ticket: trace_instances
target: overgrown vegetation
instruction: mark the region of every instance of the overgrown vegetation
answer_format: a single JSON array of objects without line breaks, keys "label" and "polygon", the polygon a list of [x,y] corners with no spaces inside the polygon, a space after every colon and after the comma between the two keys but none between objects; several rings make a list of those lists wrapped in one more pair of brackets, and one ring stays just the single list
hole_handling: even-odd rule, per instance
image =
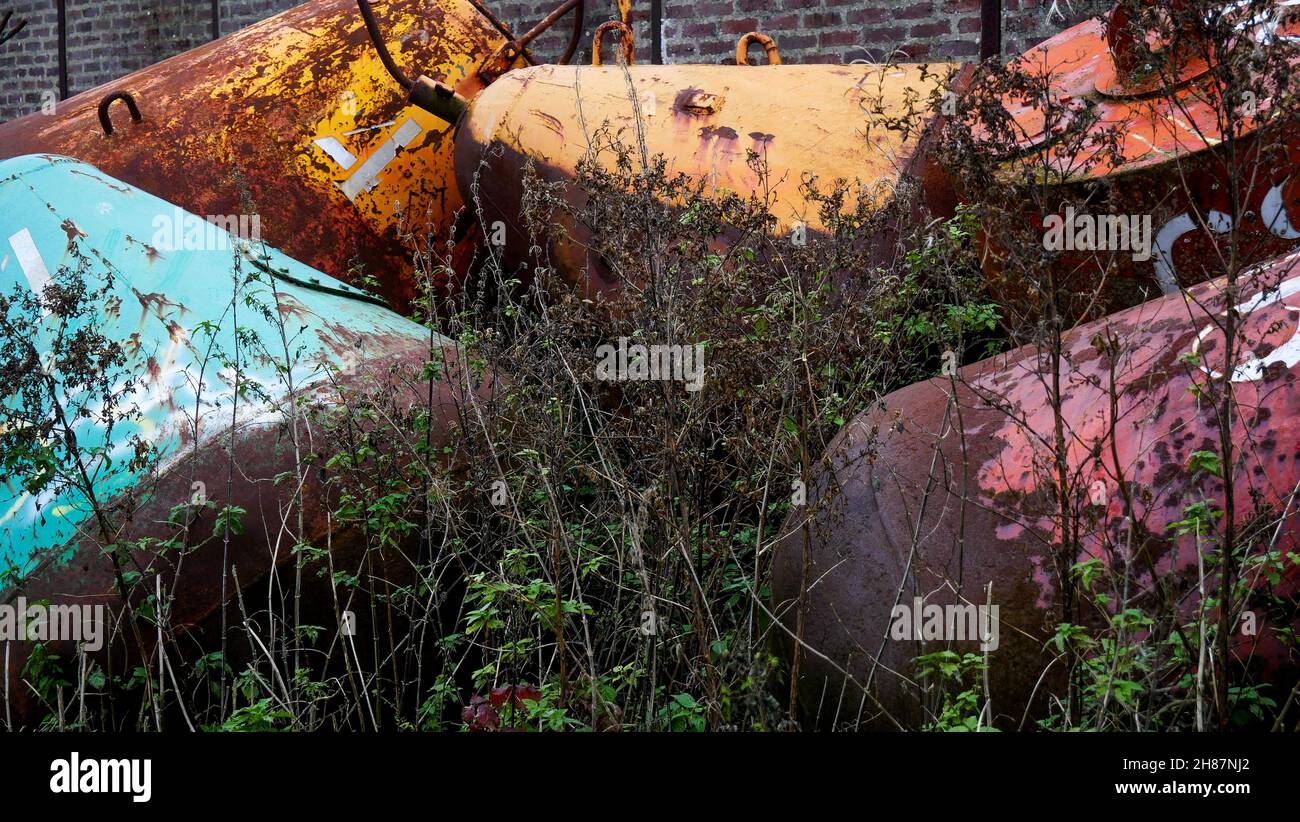
[{"label": "overgrown vegetation", "polygon": [[[1238,3],[1117,4],[1129,20],[1133,69],[1127,85],[1168,92],[1127,109],[1100,94],[1072,96],[1069,61],[1056,67],[1037,60],[979,67],[944,128],[941,157],[963,188],[984,242],[981,252],[1006,345],[1022,352],[1011,372],[1026,390],[980,375],[952,375],[950,412],[969,402],[1003,412],[1028,467],[1027,496],[998,498],[1012,522],[1028,523],[1050,543],[1052,607],[1046,665],[1036,687],[1039,714],[1000,725],[1023,728],[1031,718],[1048,729],[1149,730],[1295,726],[1296,582],[1300,559],[1294,537],[1293,488],[1272,488],[1266,428],[1269,398],[1223,375],[1277,344],[1249,325],[1250,307],[1275,298],[1289,266],[1258,267],[1290,247],[1288,233],[1260,197],[1282,178],[1297,119],[1295,21],[1271,2]],[[1184,409],[1167,436],[1192,442],[1186,462],[1158,475],[1145,466],[1165,459],[1162,429],[1142,435],[1163,411],[1140,404],[1166,377],[1151,370],[1156,328],[1139,321],[1104,323],[1081,345],[1077,326],[1159,295],[1161,268],[1172,276],[1167,292],[1214,280],[1215,288],[1190,292],[1182,320],[1221,342],[1183,352],[1175,371],[1190,380],[1187,397],[1167,400]],[[945,649],[918,658],[918,675],[928,683],[931,727],[969,729],[989,727],[986,659]],[[1149,263],[1133,265],[1128,248],[1096,242],[1067,251],[1045,247],[1045,215],[1140,215],[1153,220]],[[1258,623],[1267,622],[1288,663],[1269,671],[1247,655]],[[1149,152],[1131,135],[1151,122],[1165,162],[1153,173],[1134,160]],[[1161,249],[1161,230],[1186,223],[1184,231]],[[1179,498],[1173,478],[1188,478],[1196,496]],[[1095,408],[1078,408],[1078,394],[1099,399]],[[952,472],[969,477],[980,466],[963,463]],[[1182,515],[1167,523],[1164,508],[1181,505]],[[1030,402],[1042,402],[1048,419],[1033,414]],[[1180,123],[1181,132],[1162,129],[1159,122]],[[962,501],[987,505],[976,491]]]},{"label": "overgrown vegetation", "polygon": [[[1213,173],[1226,192],[1211,205],[1172,193],[1214,254],[1200,254],[1179,285],[1223,278],[1215,303],[1188,307],[1213,323],[1225,346],[1180,362],[1195,377],[1195,408],[1211,410],[1218,437],[1198,445],[1184,469],[1204,491],[1169,528],[1147,522],[1161,489],[1133,481],[1110,455],[1142,337],[1103,332],[1089,343],[1113,368],[1098,389],[1110,402],[1105,430],[1074,430],[1066,408],[1081,365],[1071,360],[1072,328],[1141,299],[1144,282],[1114,283],[1121,266],[1113,249],[1065,257],[1043,247],[1041,216],[1073,205],[1082,213],[1125,213],[1134,207],[1121,181],[1065,186],[1065,177],[1120,162],[1124,137],[1097,114],[1054,97],[1054,79],[1030,66],[982,67],[944,126],[938,152],[966,198],[954,217],[921,220],[882,264],[877,239],[896,216],[850,180],[802,180],[828,231],[795,243],[759,196],[705,195],[703,183],[672,174],[631,135],[598,128],[577,181],[582,205],[533,178],[524,215],[532,258],[512,268],[488,245],[463,297],[450,308],[431,284],[455,278],[449,238],[427,237],[417,265],[429,283],[416,317],[430,327],[429,359],[421,371],[360,388],[335,374],[345,405],[288,404],[281,438],[296,455],[290,500],[269,551],[289,551],[289,575],[256,602],[245,602],[234,575],[219,645],[195,648],[171,638],[166,609],[184,590],[163,593],[151,568],[118,568],[122,555],[213,549],[241,532],[244,511],[211,503],[178,512],[176,545],[132,544],[107,553],[134,612],[127,625],[141,664],[112,672],[38,651],[28,660],[25,681],[49,712],[46,727],[161,727],[167,715],[204,729],[611,730],[775,730],[858,723],[811,709],[799,692],[808,583],[784,620],[775,618],[770,587],[772,552],[791,513],[823,511],[809,490],[817,461],[840,429],[894,390],[940,374],[1014,420],[1022,412],[986,384],[943,366],[1026,349],[1053,425],[1027,432],[1037,509],[1052,543],[1053,614],[1042,645],[1054,662],[1019,728],[1164,730],[1293,725],[1297,692],[1255,678],[1233,659],[1232,637],[1248,611],[1264,613],[1294,650],[1296,553],[1289,510],[1237,494],[1261,443],[1234,439],[1244,414],[1232,384],[1213,372],[1238,360],[1246,331],[1236,306],[1278,284],[1250,267],[1269,251],[1249,229],[1255,178],[1283,151],[1295,116],[1294,43],[1281,37],[1261,42],[1251,26],[1272,4],[1254,0],[1228,8],[1193,2],[1164,14],[1134,2],[1134,26],[1180,46],[1145,55],[1149,73],[1177,73],[1189,50],[1214,59],[1198,96],[1215,113],[1213,167],[1178,168],[1161,179],[1186,196],[1195,174]],[[13,397],[0,441],[5,467],[34,489],[49,481],[80,482],[105,544],[115,545],[134,505],[96,498],[87,455],[47,397],[59,395],[25,342],[44,307],[5,298],[0,393]],[[987,730],[989,658],[941,643],[914,656],[914,673],[924,692],[924,729]],[[599,349],[618,343],[702,347],[705,366],[701,391],[680,380],[605,380]],[[112,340],[67,339],[69,355],[52,363],[62,380],[130,392]],[[585,255],[622,286],[610,298],[584,299],[550,256],[570,225],[584,228]],[[304,541],[302,493],[316,477],[331,520],[361,540],[361,562],[339,568],[328,545]],[[314,579],[332,588],[335,612],[359,610],[363,628],[352,638],[300,618],[296,605]],[[1201,563],[1196,597],[1154,569],[1153,559],[1190,540]],[[1054,128],[1050,152],[1030,151],[1006,101],[1033,105]],[[236,373],[250,354],[295,361],[292,327],[277,340],[251,340],[218,358]],[[459,393],[450,441],[438,436],[434,385],[445,378],[495,389]],[[56,281],[77,304],[56,313],[93,311],[93,295],[70,267]],[[231,307],[257,311],[256,280],[237,273]],[[914,129],[949,101],[938,94],[890,125]],[[1271,128],[1257,132],[1245,99],[1268,102]],[[435,329],[458,342],[462,354],[450,363]],[[1105,505],[1093,493],[1099,469],[1107,471]],[[185,534],[197,516],[206,530],[197,543]],[[118,711],[138,693],[148,710]],[[749,155],[755,174],[767,174],[763,156]],[[409,387],[428,399],[411,406]]]}]

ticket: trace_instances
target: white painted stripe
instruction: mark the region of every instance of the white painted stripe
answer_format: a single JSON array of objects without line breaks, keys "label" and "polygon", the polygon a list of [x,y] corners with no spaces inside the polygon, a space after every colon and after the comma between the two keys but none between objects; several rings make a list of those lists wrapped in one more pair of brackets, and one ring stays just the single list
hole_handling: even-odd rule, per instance
[{"label": "white painted stripe", "polygon": [[9,243],[14,252],[15,256],[27,279],[30,287],[38,296],[43,292],[44,288],[52,279],[28,229],[24,228],[8,238]]},{"label": "white painted stripe", "polygon": [[330,136],[317,139],[313,142],[325,152],[340,166],[345,170],[351,168],[355,163],[357,158],[335,137]]},{"label": "white painted stripe", "polygon": [[407,119],[348,179],[339,184],[341,189],[348,199],[354,201],[359,194],[374,187],[381,172],[396,156],[398,148],[410,144],[424,129],[412,119]]}]

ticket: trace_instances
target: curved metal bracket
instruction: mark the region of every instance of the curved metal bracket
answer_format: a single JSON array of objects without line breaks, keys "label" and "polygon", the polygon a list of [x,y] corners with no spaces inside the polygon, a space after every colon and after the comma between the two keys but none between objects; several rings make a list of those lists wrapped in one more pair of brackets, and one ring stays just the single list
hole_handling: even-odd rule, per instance
[{"label": "curved metal bracket", "polygon": [[110,136],[114,133],[114,129],[109,112],[111,104],[118,100],[124,101],[130,113],[132,121],[138,123],[143,119],[134,97],[127,91],[118,91],[109,94],[102,99],[98,106],[98,117],[105,134]]},{"label": "curved metal bracket", "polygon": [[736,52],[736,61],[737,65],[747,66],[751,64],[748,57],[748,53],[750,46],[756,43],[762,46],[765,50],[769,65],[781,65],[782,61],[775,41],[770,37],[755,31],[743,35],[737,43]]},{"label": "curved metal bracket", "polygon": [[635,57],[635,40],[633,31],[627,23],[619,21],[610,21],[601,24],[596,30],[594,34],[592,52],[592,66],[602,66],[602,48],[604,35],[610,31],[618,31],[626,65],[633,65]]}]

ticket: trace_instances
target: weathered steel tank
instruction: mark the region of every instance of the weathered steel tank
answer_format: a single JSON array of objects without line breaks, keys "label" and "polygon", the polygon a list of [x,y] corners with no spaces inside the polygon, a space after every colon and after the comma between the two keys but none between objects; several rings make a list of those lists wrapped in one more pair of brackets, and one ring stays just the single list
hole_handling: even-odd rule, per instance
[{"label": "weathered steel tank", "polygon": [[[1055,266],[1061,281],[1073,281],[1084,291],[1105,281],[1106,301],[1113,311],[1226,273],[1214,252],[1228,230],[1235,227],[1237,255],[1246,264],[1260,263],[1292,249],[1300,238],[1300,183],[1294,172],[1300,159],[1300,127],[1268,91],[1275,84],[1261,68],[1247,87],[1238,66],[1224,76],[1202,33],[1179,34],[1203,5],[1173,2],[1157,31],[1141,32],[1133,10],[1142,0],[1123,0],[1104,19],[1092,18],[1029,49],[1008,66],[1048,94],[1008,94],[1003,100],[1020,155],[1006,165],[1008,175],[1032,180],[1049,212],[1024,213],[1023,220],[1047,233],[1044,221],[1064,223]],[[1300,24],[1283,3],[1262,12],[1245,4],[1225,4],[1222,9],[1250,49],[1273,50],[1278,59],[1300,63],[1289,51],[1300,33]],[[991,237],[985,267],[1000,272],[1001,238]],[[980,191],[964,191],[961,178],[953,181],[963,195],[978,200]],[[1008,288],[1014,290],[1018,274],[1008,271]],[[977,136],[987,137],[986,122],[976,125]],[[1274,88],[1279,98],[1292,92]],[[1161,39],[1172,29],[1171,42]],[[1081,134],[1072,126],[1085,123]]]},{"label": "weathered steel tank", "polygon": [[[43,152],[72,156],[199,215],[258,215],[265,240],[308,265],[355,285],[360,274],[375,276],[386,299],[402,310],[417,291],[412,255],[433,237],[442,249],[462,201],[454,181],[451,123],[411,101],[410,93],[392,82],[384,57],[438,79],[463,98],[473,98],[496,73],[527,62],[523,49],[500,56],[511,36],[473,0],[387,0],[375,10],[376,33],[390,46],[383,56],[375,49],[355,0],[316,0],[57,104],[54,113],[40,112],[0,125],[0,158]],[[458,254],[469,254],[470,241],[463,237]]]},{"label": "weathered steel tank", "polygon": [[[1300,567],[1291,558],[1300,546],[1294,495],[1300,476],[1300,255],[1291,255],[1252,272],[1234,301],[1243,321],[1232,364],[1224,362],[1224,281],[1216,280],[1121,312],[1068,332],[1059,374],[1063,392],[1058,463],[1056,415],[1049,400],[1053,370],[1048,352],[1030,345],[893,393],[839,432],[808,481],[809,507],[791,513],[774,558],[773,601],[786,631],[778,632],[789,658],[795,634],[802,633],[800,697],[810,716],[883,727],[929,722],[915,658],[942,650],[987,655],[992,715],[984,721],[1017,728],[1040,713],[1045,692],[1063,693],[1061,649],[1050,641],[1059,622],[1091,624],[1108,608],[1158,614],[1168,605],[1190,624],[1201,601],[1198,555],[1204,560],[1206,591],[1217,592],[1213,540],[1224,524],[1189,525],[1200,501],[1223,512],[1227,488],[1208,453],[1220,453],[1217,390],[1232,389],[1237,403],[1230,424],[1237,459],[1222,462],[1234,490],[1236,509],[1241,568],[1276,550],[1281,563],[1247,573],[1250,601],[1234,603],[1231,643],[1237,663],[1284,695],[1300,666],[1292,636],[1300,624]],[[1095,560],[1105,572],[1094,593],[1109,593],[1110,602],[1064,612],[1063,581],[1072,565]],[[948,621],[950,608],[990,605],[992,634],[969,624],[928,634],[931,612]],[[1150,629],[1178,642],[1168,621]]]},{"label": "weathered steel tank", "polygon": [[[76,160],[40,154],[0,161],[0,287],[9,330],[4,337],[6,384],[43,370],[49,376],[4,399],[4,436],[17,437],[50,421],[52,432],[6,449],[6,458],[33,457],[47,444],[51,470],[16,473],[18,463],[7,463],[0,490],[0,603],[48,601],[56,605],[105,605],[116,621],[123,606],[113,556],[148,584],[131,599],[134,607],[159,584],[172,595],[165,632],[169,640],[207,629],[212,644],[214,615],[238,587],[257,586],[293,557],[295,544],[328,548],[337,568],[356,568],[367,547],[359,526],[342,524],[332,515],[336,493],[327,486],[330,439],[321,425],[341,404],[388,395],[395,409],[430,406],[432,440],[445,443],[462,391],[470,391],[452,342],[391,311],[378,300],[250,238],[241,237]],[[38,708],[20,677],[31,643],[3,643],[5,720],[17,727]],[[34,293],[55,299],[59,288],[81,285],[92,302],[79,314],[26,303]],[[334,617],[315,624],[338,625],[332,585],[311,575],[303,607]],[[117,626],[113,656],[117,674],[135,654],[127,619]],[[99,357],[105,347],[76,348],[77,331],[88,328],[103,335],[124,360]],[[228,506],[243,509],[242,525],[228,531],[216,520]],[[77,658],[74,642],[54,642],[48,647],[66,660]],[[441,364],[441,377],[424,377],[429,360]],[[151,649],[156,631],[150,625],[144,642]],[[236,270],[249,280],[238,288]]]},{"label": "weathered steel tank", "polygon": [[[618,156],[596,137],[603,127],[631,152],[635,163],[659,154],[666,156],[669,174],[683,173],[704,183],[706,196],[728,191],[769,200],[783,235],[799,229],[813,236],[825,229],[818,205],[809,201],[800,187],[809,174],[826,193],[837,179],[864,184],[852,190],[878,208],[893,196],[895,183],[906,174],[915,174],[919,132],[904,133],[881,124],[888,115],[903,119],[912,107],[924,115],[930,90],[947,80],[950,65],[779,65],[766,65],[539,66],[509,72],[472,101],[456,137],[457,181],[466,200],[479,191],[485,232],[495,225],[508,265],[527,260],[532,241],[522,216],[528,167],[532,166],[543,183],[569,183],[563,194],[576,210],[587,196],[575,184],[580,163],[591,156],[612,171]],[[562,213],[549,250],[552,264],[590,296],[621,286],[608,264],[586,248],[591,231]],[[767,169],[761,176],[748,161],[750,151],[758,155]]]}]

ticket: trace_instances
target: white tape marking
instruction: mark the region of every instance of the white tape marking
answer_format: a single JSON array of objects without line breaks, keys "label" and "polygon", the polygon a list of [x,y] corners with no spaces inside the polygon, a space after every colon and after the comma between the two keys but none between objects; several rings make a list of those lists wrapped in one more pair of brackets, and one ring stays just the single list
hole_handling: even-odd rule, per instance
[{"label": "white tape marking", "polygon": [[398,148],[408,145],[423,132],[423,128],[412,119],[407,119],[348,179],[339,184],[341,189],[348,199],[354,201],[359,194],[374,187],[381,172],[396,156]]},{"label": "white tape marking", "polygon": [[14,252],[15,256],[27,279],[30,287],[35,294],[40,296],[46,285],[50,283],[52,279],[28,229],[24,228],[9,238],[8,242]]},{"label": "white tape marking", "polygon": [[325,152],[340,166],[345,170],[351,168],[355,163],[357,158],[337,138],[330,136],[317,139],[313,142]]}]

